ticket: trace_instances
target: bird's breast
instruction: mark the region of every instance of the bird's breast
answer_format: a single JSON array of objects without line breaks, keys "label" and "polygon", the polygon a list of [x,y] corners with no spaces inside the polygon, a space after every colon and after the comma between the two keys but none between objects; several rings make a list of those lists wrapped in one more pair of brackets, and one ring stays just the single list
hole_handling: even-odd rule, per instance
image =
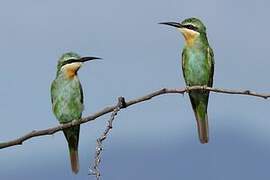
[{"label": "bird's breast", "polygon": [[209,78],[209,69],[207,61],[207,56],[205,52],[204,51],[200,51],[196,50],[194,51],[188,51],[185,59],[182,60],[187,61],[183,63],[185,64],[184,70],[183,74],[184,72],[186,82],[189,86],[198,85],[207,85]]},{"label": "bird's breast", "polygon": [[82,100],[83,96],[82,92],[80,88],[80,83],[77,77],[71,80],[65,80],[63,79],[58,81],[57,85],[54,91],[54,97],[53,110],[56,116],[59,120],[61,123],[68,122],[72,120],[80,118],[83,110],[83,105]]}]

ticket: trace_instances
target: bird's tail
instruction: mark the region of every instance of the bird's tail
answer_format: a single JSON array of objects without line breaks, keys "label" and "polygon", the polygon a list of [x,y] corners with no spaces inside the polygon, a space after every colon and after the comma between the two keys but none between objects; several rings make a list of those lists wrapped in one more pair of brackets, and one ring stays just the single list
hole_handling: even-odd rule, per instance
[{"label": "bird's tail", "polygon": [[208,143],[209,139],[208,121],[207,109],[208,97],[198,98],[199,97],[195,98],[194,99],[191,95],[190,98],[193,109],[196,119],[198,131],[199,138],[201,143],[203,144]]},{"label": "bird's tail", "polygon": [[68,143],[69,151],[70,156],[71,168],[73,172],[73,173],[77,174],[79,170],[79,159],[78,152],[79,136],[80,126],[76,126],[74,127],[73,127],[63,130]]},{"label": "bird's tail", "polygon": [[198,131],[200,142],[203,144],[208,143],[209,139],[208,126],[208,117],[207,112],[204,117],[205,118],[200,118],[199,115],[195,115],[196,117]]}]

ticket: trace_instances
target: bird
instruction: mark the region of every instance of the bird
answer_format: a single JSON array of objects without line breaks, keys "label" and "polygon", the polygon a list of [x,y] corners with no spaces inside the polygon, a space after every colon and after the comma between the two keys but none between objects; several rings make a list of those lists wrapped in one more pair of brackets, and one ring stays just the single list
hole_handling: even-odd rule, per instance
[{"label": "bird", "polygon": [[[182,34],[184,36],[185,44],[182,51],[182,70],[186,86],[204,86],[211,87],[213,86],[214,66],[214,54],[212,48],[211,48],[207,38],[206,27],[200,19],[193,17],[192,18],[188,18],[179,23],[177,22],[162,22],[158,24],[161,24],[171,26],[177,28]],[[188,92],[190,100],[195,116],[197,124],[199,139],[202,144],[208,143],[209,139],[209,135],[208,118],[207,110],[209,97],[209,91],[201,90],[193,90]]]},{"label": "bird", "polygon": [[[71,52],[67,52],[62,55],[58,61],[57,66],[56,78],[53,81],[51,85],[51,94],[52,110],[54,114],[58,120],[60,124],[64,124],[81,118],[84,107],[83,102],[83,92],[81,84],[77,74],[78,71],[84,62],[93,60],[101,58],[96,57],[80,57],[77,53]],[[79,170],[79,164],[78,149],[79,139],[80,125],[77,125],[63,130],[63,132],[68,144],[71,166],[73,173],[77,174]]]}]

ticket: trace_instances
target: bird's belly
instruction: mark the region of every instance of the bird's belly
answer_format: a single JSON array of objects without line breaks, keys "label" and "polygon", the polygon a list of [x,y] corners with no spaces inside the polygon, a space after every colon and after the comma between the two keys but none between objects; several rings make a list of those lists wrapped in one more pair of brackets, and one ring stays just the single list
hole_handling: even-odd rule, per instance
[{"label": "bird's belly", "polygon": [[54,107],[55,108],[54,111],[59,120],[63,123],[69,122],[75,119],[79,119],[81,116],[83,108],[83,106],[79,101],[75,101],[77,100],[71,98],[71,99],[64,98],[63,97],[64,101],[57,101]]},{"label": "bird's belly", "polygon": [[190,69],[190,72],[188,78],[186,78],[186,80],[188,83],[188,85],[193,85],[191,86],[198,85],[207,85],[208,79],[207,77],[206,79],[206,73],[200,70],[196,69]]},{"label": "bird's belly", "polygon": [[57,92],[57,96],[55,97],[53,105],[53,109],[54,113],[60,122],[63,123],[69,122],[75,119],[79,119],[81,116],[83,109],[83,103],[81,102],[82,96],[79,85],[76,83],[68,82],[70,83],[64,84],[58,88]]},{"label": "bird's belly", "polygon": [[187,63],[187,65],[185,71],[184,70],[186,83],[189,86],[193,86],[198,85],[202,86],[203,85],[207,85],[209,80],[209,71],[206,60],[205,59],[199,58],[197,56],[197,59],[195,58],[190,59]]}]

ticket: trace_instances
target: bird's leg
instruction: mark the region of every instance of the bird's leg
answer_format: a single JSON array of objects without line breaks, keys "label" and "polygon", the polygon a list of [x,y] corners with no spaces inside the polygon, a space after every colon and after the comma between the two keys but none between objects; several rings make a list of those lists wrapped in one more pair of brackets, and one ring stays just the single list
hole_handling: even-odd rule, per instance
[{"label": "bird's leg", "polygon": [[207,93],[208,92],[207,88],[208,86],[207,85],[203,85],[202,88],[202,93]]},{"label": "bird's leg", "polygon": [[189,94],[191,90],[190,91],[190,86],[187,85],[186,88],[186,93]]}]

